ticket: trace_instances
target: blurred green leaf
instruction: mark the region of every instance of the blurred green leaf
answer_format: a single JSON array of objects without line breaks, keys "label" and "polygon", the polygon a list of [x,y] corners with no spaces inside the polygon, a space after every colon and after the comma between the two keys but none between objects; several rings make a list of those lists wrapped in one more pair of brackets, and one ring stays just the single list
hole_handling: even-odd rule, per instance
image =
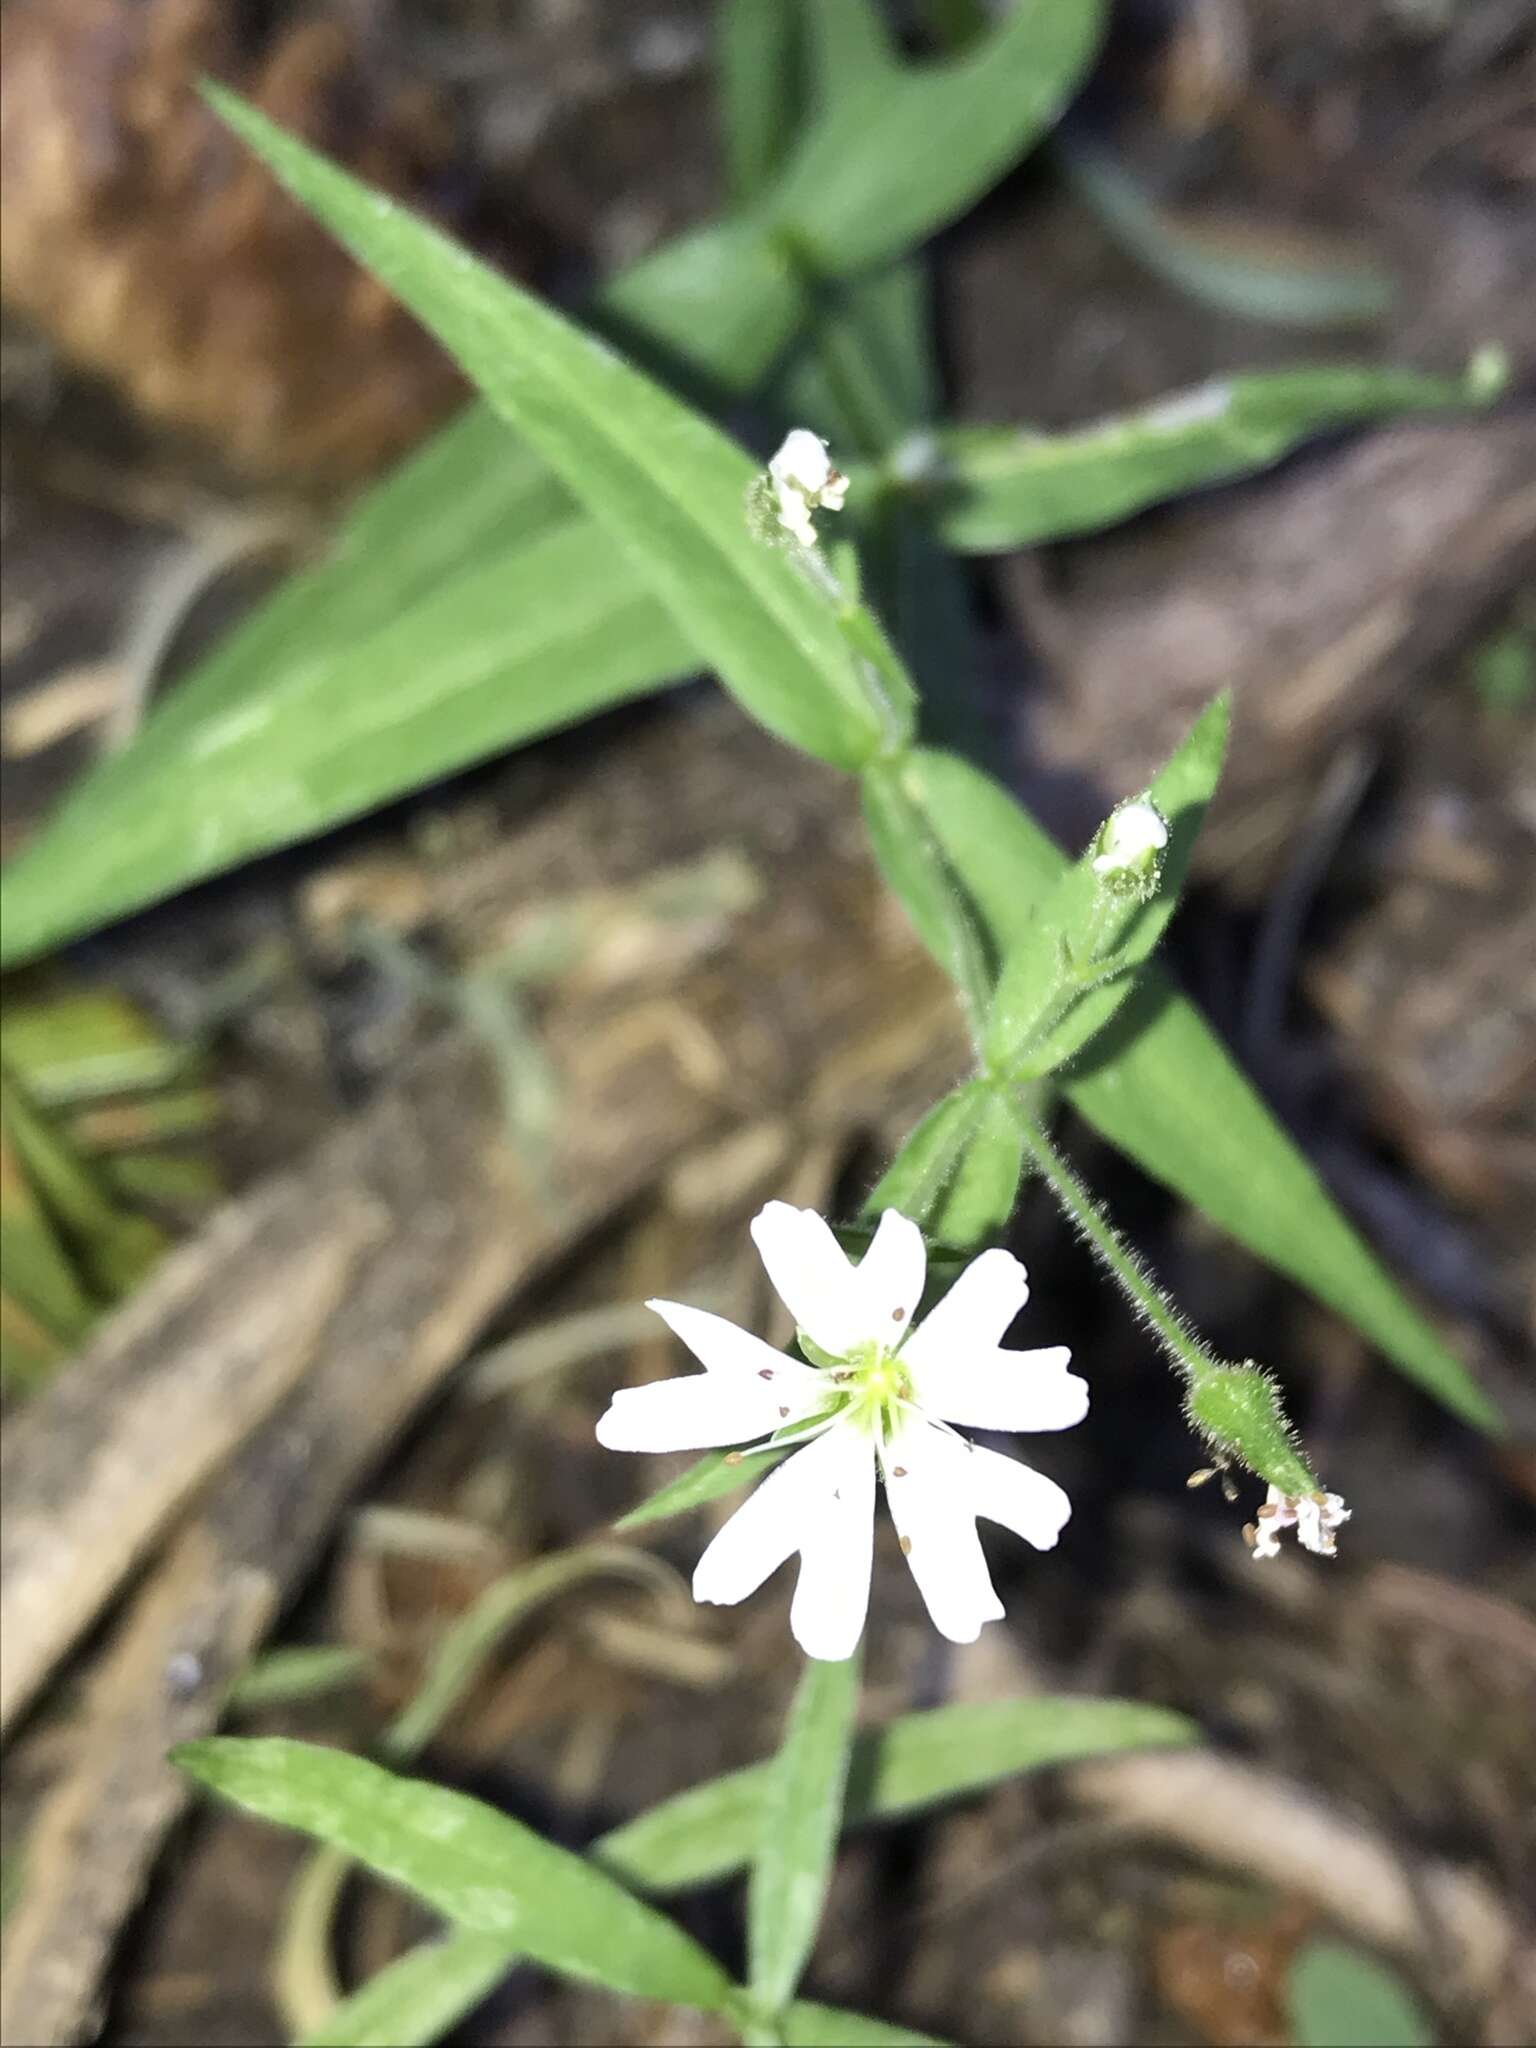
[{"label": "blurred green leaf", "polygon": [[103,1154],[96,1162],[102,1181],[111,1196],[126,1206],[185,1212],[188,1220],[194,1220],[203,1211],[214,1206],[227,1190],[215,1161],[200,1154],[147,1150]]},{"label": "blurred green leaf", "polygon": [[627,550],[652,589],[747,710],[782,739],[843,767],[858,768],[911,733],[912,705],[887,672],[879,689],[869,663],[855,661],[831,600],[790,550],[766,545],[749,530],[744,503],[760,467],[710,423],[562,315],[496,274],[428,225],[344,173],[228,93],[208,87],[211,104],[289,189],[434,332],[503,418],[518,429],[604,529]]},{"label": "blurred green leaf", "polygon": [[196,1049],[168,1038],[138,1006],[113,990],[85,989],[8,998],[0,1009],[0,1056],[40,1110],[129,1093],[158,1090],[186,1077],[198,1062]]},{"label": "blurred green leaf", "polygon": [[374,1974],[304,2036],[300,2048],[429,2048],[484,2000],[517,1961],[520,1951],[503,1937],[460,1928],[439,1939],[423,1942]]},{"label": "blurred green leaf", "polygon": [[783,2014],[781,2030],[785,2048],[946,2048],[936,2037],[918,2033],[860,2015],[814,2003],[797,2001]]},{"label": "blurred green leaf", "polygon": [[739,207],[757,197],[778,170],[790,146],[799,113],[797,86],[800,0],[721,0],[715,24],[716,87],[724,146],[727,186],[732,202]]},{"label": "blurred green leaf", "polygon": [[[855,1738],[844,1813],[845,1825],[900,1816],[984,1789],[1022,1771],[1129,1749],[1184,1746],[1199,1738],[1195,1724],[1165,1709],[1117,1700],[1044,1698],[947,1706],[908,1715]],[[679,1794],[604,1835],[590,1852],[621,1879],[649,1893],[664,1894],[701,1886],[749,1864],[758,1849],[767,1811],[772,1762],[742,1769]]]},{"label": "blurred green leaf", "polygon": [[1053,125],[1097,50],[1105,19],[1099,0],[1019,0],[988,37],[956,57],[865,76],[857,93],[841,97],[833,115],[811,127],[760,206],[760,218],[806,251],[817,274],[846,275],[878,267],[960,213]]},{"label": "blurred green leaf", "polygon": [[343,1645],[298,1645],[274,1649],[253,1660],[236,1680],[228,1696],[228,1706],[236,1712],[249,1712],[326,1696],[359,1683],[375,1661],[369,1651]]},{"label": "blurred green leaf", "polygon": [[311,1834],[407,1889],[458,1926],[516,1943],[521,1952],[552,1970],[634,1995],[724,2011],[732,2004],[732,1986],[712,1958],[679,1929],[580,1858],[548,1842],[518,1821],[460,1793],[393,1774],[364,1759],[288,1739],[214,1737],[180,1745],[171,1760],[211,1791],[263,1818]]},{"label": "blurred green leaf", "polygon": [[652,1586],[671,1584],[670,1569],[645,1552],[627,1546],[590,1544],[539,1559],[495,1580],[447,1630],[414,1697],[395,1717],[381,1739],[380,1748],[393,1762],[406,1763],[420,1754],[479,1677],[489,1657],[514,1627],[547,1601],[593,1576],[613,1576]]},{"label": "blurred green leaf", "polygon": [[1485,709],[1501,717],[1513,717],[1529,709],[1536,700],[1536,632],[1519,620],[1487,639],[1473,654],[1468,665],[1469,681]]},{"label": "blurred green leaf", "polygon": [[1310,1941],[1292,1963],[1287,1987],[1291,2021],[1298,2048],[1434,2048],[1435,2032],[1401,1978],[1364,1952],[1329,1941]]},{"label": "blurred green leaf", "polygon": [[154,1224],[117,1206],[93,1165],[83,1159],[55,1121],[39,1113],[14,1075],[0,1068],[0,1125],[13,1160],[57,1230],[60,1241],[81,1277],[84,1291],[105,1305],[131,1290],[165,1250],[168,1239]]},{"label": "blurred green leaf", "polygon": [[[1260,1099],[1199,1013],[1154,964],[1107,1031],[1070,1077],[1065,1091],[1076,1108],[1117,1147],[1268,1262],[1355,1323],[1405,1373],[1465,1420],[1490,1431],[1502,1427],[1498,1412],[1403,1294],[1335,1205],[1314,1171]],[[1033,902],[1061,875],[1065,859],[1052,840],[997,783],[959,757],[921,748],[911,757],[906,779],[1003,951],[1027,937]]]},{"label": "blurred green leaf", "polygon": [[27,1394],[43,1383],[68,1354],[70,1346],[55,1334],[8,1286],[0,1286],[0,1392]]},{"label": "blurred green leaf", "polygon": [[1147,794],[1169,829],[1156,896],[1137,909],[1129,929],[1112,954],[1113,977],[1088,988],[1067,1008],[1052,1004],[1063,947],[1071,947],[1090,931],[1101,886],[1093,870],[1093,843],[1040,899],[1021,939],[1009,950],[997,983],[987,1037],[989,1064],[1003,1072],[1018,1070],[1025,1076],[1043,1075],[1078,1053],[1108,1024],[1133,991],[1135,972],[1150,958],[1178,904],[1195,842],[1225,759],[1231,700],[1223,693],[1207,707],[1149,787]]},{"label": "blurred green leaf", "polygon": [[861,1659],[857,1653],[838,1663],[806,1659],[781,1748],[769,1765],[748,1897],[749,1990],[761,2011],[776,2017],[791,1998],[813,1948],[830,1880],[840,1830],[859,1694]]},{"label": "blurred green leaf", "polygon": [[919,497],[931,494],[939,531],[950,546],[967,553],[995,553],[1101,527],[1195,487],[1261,469],[1315,434],[1380,418],[1488,403],[1502,383],[1481,361],[1459,380],[1388,367],[1326,365],[1219,379],[1141,410],[1058,435],[985,425],[942,428],[932,435],[932,481],[916,486]]},{"label": "blurred green leaf", "polygon": [[821,117],[838,118],[854,94],[866,91],[871,85],[889,81],[899,66],[897,52],[879,0],[800,0],[809,49],[809,68],[816,111]]},{"label": "blurred green leaf", "polygon": [[[375,806],[397,793],[691,672],[698,664],[685,637],[648,595],[634,567],[607,534],[586,520],[569,519],[548,534],[450,579],[399,617],[338,645],[321,640],[305,659],[292,644],[277,658],[271,683],[223,711],[213,708],[225,678],[211,670],[206,690],[173,694],[130,749],[102,764],[75,789],[43,833],[0,878],[4,910],[0,958],[27,957],[72,931],[157,899],[193,880]],[[230,673],[248,688],[255,678],[243,658]],[[177,802],[163,800],[174,781]]]},{"label": "blurred green leaf", "polygon": [[1155,274],[1203,303],[1262,322],[1298,328],[1337,328],[1372,324],[1390,311],[1396,297],[1395,279],[1379,262],[1313,234],[1201,216],[1187,217],[1161,208],[1129,169],[1110,152],[1079,137],[1058,143],[1056,154],[1077,192],[1118,242]]},{"label": "blurred green leaf", "polygon": [[87,1296],[49,1216],[38,1199],[0,1114],[0,1313],[0,1386],[27,1389],[38,1383],[72,1349],[96,1315],[96,1307]]}]

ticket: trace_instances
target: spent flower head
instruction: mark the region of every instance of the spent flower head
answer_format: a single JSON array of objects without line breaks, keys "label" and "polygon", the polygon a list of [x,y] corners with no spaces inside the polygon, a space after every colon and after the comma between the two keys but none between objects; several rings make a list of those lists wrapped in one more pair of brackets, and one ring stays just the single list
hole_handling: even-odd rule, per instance
[{"label": "spent flower head", "polygon": [[1279,1555],[1281,1532],[1294,1527],[1299,1543],[1310,1552],[1330,1558],[1336,1555],[1335,1530],[1352,1516],[1341,1496],[1319,1490],[1300,1495],[1288,1494],[1271,1483],[1265,1505],[1259,1509],[1256,1524],[1252,1525],[1251,1547],[1254,1559],[1267,1559]]},{"label": "spent flower head", "polygon": [[698,1562],[693,1582],[696,1599],[732,1605],[751,1595],[794,1553],[802,1560],[790,1616],[794,1637],[811,1657],[840,1661],[853,1653],[865,1623],[872,1570],[874,1497],[878,1470],[906,1559],[937,1629],[956,1642],[974,1641],[984,1623],[1003,1616],[977,1536],[977,1517],[1000,1523],[1041,1550],[1054,1546],[1071,1510],[1062,1488],[1024,1464],[960,1436],[954,1425],[1013,1432],[1069,1428],[1087,1412],[1088,1386],[1068,1371],[1068,1349],[1005,1350],[1000,1342],[1028,1296],[1025,1268],[1006,1251],[988,1250],[967,1267],[943,1299],[915,1328],[911,1322],[926,1283],[926,1250],[916,1224],[887,1209],[862,1260],[852,1264],[819,1214],[772,1201],[755,1217],[751,1231],[771,1281],[796,1321],[804,1364],[714,1314],[665,1300],[649,1303],[703,1364],[704,1372],[617,1392],[597,1427],[599,1441],[614,1450],[664,1452],[782,1441],[795,1447],[718,1532]]},{"label": "spent flower head", "polygon": [[779,524],[805,547],[814,547],[818,538],[812,515],[822,508],[835,511],[843,507],[849,480],[832,464],[827,443],[808,429],[798,428],[790,432],[767,466]]}]

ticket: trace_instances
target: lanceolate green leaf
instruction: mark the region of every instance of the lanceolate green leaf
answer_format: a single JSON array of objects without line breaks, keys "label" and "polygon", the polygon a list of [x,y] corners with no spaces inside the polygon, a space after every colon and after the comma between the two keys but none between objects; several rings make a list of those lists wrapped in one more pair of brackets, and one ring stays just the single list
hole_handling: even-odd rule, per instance
[{"label": "lanceolate green leaf", "polygon": [[799,102],[796,84],[800,0],[722,0],[715,25],[716,85],[730,198],[739,206],[756,198],[776,172],[791,144]]},{"label": "lanceolate green leaf", "polygon": [[213,105],[291,191],[438,336],[502,418],[518,429],[601,526],[622,544],[692,643],[749,711],[783,739],[843,767],[858,768],[911,733],[912,709],[888,676],[877,691],[870,664],[855,661],[831,601],[789,550],[767,546],[750,531],[743,506],[759,465],[710,423],[557,312],[501,277],[428,225],[347,175],[227,93],[208,88]]},{"label": "lanceolate green leaf", "polygon": [[920,1225],[927,1236],[959,1251],[975,1250],[1003,1228],[1011,1216],[1022,1167],[1023,1147],[1013,1093],[974,1079],[940,1100],[923,1118],[865,1201],[863,1215],[875,1219],[887,1208],[895,1208]]},{"label": "lanceolate green leaf", "polygon": [[707,1452],[676,1481],[658,1490],[614,1525],[623,1532],[691,1511],[764,1476],[789,1453],[787,1448],[743,1452],[722,1450]]},{"label": "lanceolate green leaf", "polygon": [[973,1034],[980,1043],[990,992],[985,954],[967,897],[950,876],[946,855],[923,814],[905,790],[901,769],[883,764],[862,777],[860,794],[866,826],[880,871],[907,912],[920,937],[954,983]]},{"label": "lanceolate green leaf", "polygon": [[48,829],[4,874],[0,958],[9,964],[70,935],[88,904],[93,922],[125,913],[206,875],[365,811],[400,792],[689,673],[698,665],[686,638],[645,589],[636,566],[600,527],[570,518],[530,543],[439,585],[399,617],[343,644],[322,640],[307,661],[281,660],[268,687],[220,706],[211,689],[194,708],[173,695],[132,747],[83,780]]},{"label": "lanceolate green leaf", "polygon": [[487,1997],[518,1959],[519,1950],[502,1936],[458,1928],[444,1937],[420,1944],[372,1976],[305,2036],[301,2048],[429,2048]]},{"label": "lanceolate green leaf", "polygon": [[768,1768],[765,1809],[753,1866],[748,1901],[749,1989],[763,2011],[776,2015],[793,1994],[816,1938],[839,1836],[858,1700],[861,1660],[857,1653],[842,1662],[807,1661],[795,1696],[783,1744]]},{"label": "lanceolate green leaf", "polygon": [[[1115,1021],[1070,1077],[1067,1094],[1082,1114],[1125,1153],[1269,1262],[1350,1319],[1407,1374],[1461,1417],[1487,1430],[1501,1426],[1497,1412],[1343,1217],[1311,1167],[1251,1087],[1203,1018],[1154,963]],[[921,748],[912,759],[906,778],[998,943],[1005,950],[1026,936],[1033,901],[1060,876],[1066,862],[1053,841],[992,778],[957,757]]]},{"label": "lanceolate green leaf", "polygon": [[[856,1739],[847,1784],[844,1824],[901,1816],[974,1792],[1019,1772],[1122,1750],[1187,1745],[1199,1736],[1193,1723],[1164,1709],[1119,1700],[1043,1698],[1010,1702],[955,1705],[907,1715]],[[703,1885],[743,1867],[756,1854],[767,1810],[771,1763],[747,1767],[671,1798],[602,1837],[591,1851],[610,1871],[645,1892],[662,1895]]]},{"label": "lanceolate green leaf", "polygon": [[967,553],[994,553],[1100,527],[1198,486],[1260,470],[1314,434],[1387,416],[1485,403],[1497,395],[1503,380],[1496,358],[1477,358],[1463,379],[1433,377],[1403,369],[1365,365],[1321,366],[1220,378],[1142,410],[1055,435],[988,425],[940,429],[933,436],[936,481],[928,486],[939,531],[948,545]]},{"label": "lanceolate green leaf", "polygon": [[586,1861],[546,1841],[516,1820],[457,1792],[389,1773],[365,1759],[287,1739],[216,1737],[181,1745],[172,1760],[211,1790],[265,1819],[303,1831],[359,1860],[380,1875],[403,1886],[458,1926],[503,1939],[548,1968],[635,1995],[722,2011],[731,2003],[731,1985],[717,1964],[685,1934]]},{"label": "lanceolate green leaf", "polygon": [[855,93],[866,91],[872,84],[888,81],[899,65],[891,32],[879,0],[800,0],[810,54],[809,70],[814,84],[813,99],[819,114],[837,118]]},{"label": "lanceolate green leaf", "polygon": [[275,1649],[258,1657],[240,1674],[228,1696],[227,1707],[238,1714],[323,1697],[364,1682],[374,1660],[371,1651],[345,1645],[300,1645]]}]

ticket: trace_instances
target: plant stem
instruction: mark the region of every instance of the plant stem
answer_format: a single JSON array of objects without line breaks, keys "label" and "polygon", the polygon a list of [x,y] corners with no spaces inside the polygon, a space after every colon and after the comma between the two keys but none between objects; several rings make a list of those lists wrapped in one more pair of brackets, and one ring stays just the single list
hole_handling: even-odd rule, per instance
[{"label": "plant stem", "polygon": [[1209,1352],[1150,1273],[1141,1257],[1125,1242],[1082,1181],[1053,1145],[1021,1096],[1019,1121],[1025,1148],[1075,1228],[1125,1294],[1139,1317],[1153,1333],[1177,1370],[1193,1385],[1219,1369],[1221,1363]]}]

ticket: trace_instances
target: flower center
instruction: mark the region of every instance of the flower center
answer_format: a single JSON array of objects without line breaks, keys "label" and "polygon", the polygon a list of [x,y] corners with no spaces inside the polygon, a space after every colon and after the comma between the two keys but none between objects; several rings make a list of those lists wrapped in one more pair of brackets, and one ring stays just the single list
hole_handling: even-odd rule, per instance
[{"label": "flower center", "polygon": [[836,1374],[843,1395],[843,1418],[881,1441],[888,1440],[896,1428],[901,1408],[912,1401],[912,1379],[897,1357],[873,1342],[850,1356]]}]

